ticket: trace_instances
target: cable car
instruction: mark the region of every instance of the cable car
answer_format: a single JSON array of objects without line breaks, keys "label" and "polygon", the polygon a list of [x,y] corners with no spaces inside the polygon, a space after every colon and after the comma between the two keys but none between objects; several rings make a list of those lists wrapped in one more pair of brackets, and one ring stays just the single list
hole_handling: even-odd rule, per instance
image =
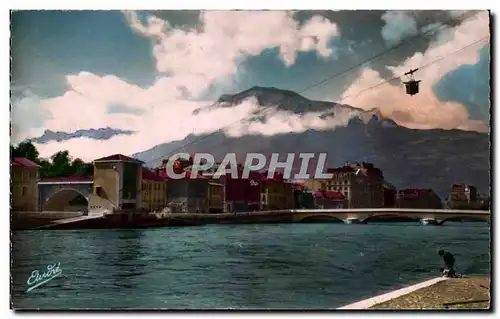
[{"label": "cable car", "polygon": [[405,85],[406,89],[406,93],[413,96],[414,95],[419,93],[419,83],[422,81],[418,80],[419,81],[415,80],[414,75],[414,71],[415,73],[418,69],[419,68],[413,70],[409,70],[411,71],[405,73],[404,75],[407,75],[409,79],[405,82],[403,82]]}]

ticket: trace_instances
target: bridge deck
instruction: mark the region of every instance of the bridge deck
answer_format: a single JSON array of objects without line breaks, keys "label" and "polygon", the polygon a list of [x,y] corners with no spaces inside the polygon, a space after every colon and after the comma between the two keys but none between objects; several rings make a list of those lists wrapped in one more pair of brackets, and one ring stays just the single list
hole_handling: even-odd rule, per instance
[{"label": "bridge deck", "polygon": [[348,209],[295,209],[275,211],[268,211],[271,212],[283,212],[287,211],[293,213],[339,213],[337,214],[346,213],[410,213],[419,214],[426,213],[439,214],[462,215],[469,215],[473,214],[482,215],[490,215],[490,211],[486,210],[464,210],[442,209],[429,209],[407,208],[352,208]]}]

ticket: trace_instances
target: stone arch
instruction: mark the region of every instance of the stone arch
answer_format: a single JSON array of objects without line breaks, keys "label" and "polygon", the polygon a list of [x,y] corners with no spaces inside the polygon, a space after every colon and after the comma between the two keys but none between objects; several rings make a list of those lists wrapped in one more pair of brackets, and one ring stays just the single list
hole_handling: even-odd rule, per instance
[{"label": "stone arch", "polygon": [[446,218],[440,221],[439,221],[438,225],[441,225],[448,221],[481,221],[485,222],[490,223],[490,219],[489,216],[479,215],[470,215],[466,216],[454,216]]},{"label": "stone arch", "polygon": [[393,220],[406,221],[420,221],[420,216],[409,215],[401,214],[378,214],[370,216],[369,216],[362,220],[361,222],[365,224],[371,221],[381,221],[389,219]]},{"label": "stone arch", "polygon": [[299,220],[299,222],[331,222],[344,223],[343,219],[330,215],[309,215],[311,216],[307,216]]},{"label": "stone arch", "polygon": [[87,210],[88,208],[88,202],[89,198],[88,194],[85,194],[79,190],[75,188],[61,188],[56,191],[50,195],[42,205],[42,211],[64,211],[69,205],[70,201],[74,199],[79,195],[86,199],[87,203]]}]

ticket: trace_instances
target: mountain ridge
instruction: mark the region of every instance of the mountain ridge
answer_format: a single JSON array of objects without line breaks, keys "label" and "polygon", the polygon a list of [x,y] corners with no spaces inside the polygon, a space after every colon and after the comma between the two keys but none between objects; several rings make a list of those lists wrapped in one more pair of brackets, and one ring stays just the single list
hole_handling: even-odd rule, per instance
[{"label": "mountain ridge", "polygon": [[42,135],[38,137],[24,140],[25,142],[29,142],[41,144],[45,144],[54,141],[60,142],[65,141],[76,138],[82,137],[86,137],[91,138],[97,140],[107,140],[117,135],[131,135],[136,132],[129,130],[125,130],[115,129],[108,127],[104,128],[94,129],[84,129],[78,130],[74,132],[66,132],[56,131],[56,132],[46,129]]},{"label": "mountain ridge", "polygon": [[[159,165],[162,159],[174,152],[208,152],[219,158],[230,152],[236,153],[239,160],[244,159],[244,154],[251,152],[271,153],[322,152],[328,153],[327,165],[331,167],[339,166],[346,162],[366,161],[371,162],[383,170],[388,180],[399,188],[412,187],[433,188],[442,197],[449,192],[449,188],[452,183],[467,183],[476,186],[483,193],[489,192],[490,179],[489,168],[489,134],[471,131],[438,129],[426,130],[410,129],[399,125],[390,119],[383,117],[377,109],[367,111],[336,103],[310,100],[290,90],[301,97],[300,101],[306,101],[306,105],[312,105],[323,111],[336,107],[360,110],[361,117],[353,117],[346,125],[326,130],[309,129],[303,132],[284,133],[268,136],[256,134],[233,138],[220,132],[204,135],[191,135],[182,140],[160,144],[150,149],[132,155],[152,166]],[[222,102],[218,102],[211,107],[234,107],[243,97],[250,98],[256,94],[261,97],[256,102],[263,107],[270,105],[265,103],[276,102],[275,107],[301,114],[312,110],[300,108],[304,102],[295,103],[287,97],[296,95],[277,89],[256,87],[233,95],[224,95]]]}]

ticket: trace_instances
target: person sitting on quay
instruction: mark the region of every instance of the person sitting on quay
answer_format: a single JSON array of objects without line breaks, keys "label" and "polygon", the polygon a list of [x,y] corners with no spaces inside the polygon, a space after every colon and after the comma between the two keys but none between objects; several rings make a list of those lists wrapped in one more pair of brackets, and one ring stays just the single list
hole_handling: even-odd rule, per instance
[{"label": "person sitting on quay", "polygon": [[442,275],[446,277],[456,277],[456,274],[454,268],[455,259],[453,255],[449,252],[445,252],[443,249],[439,250],[438,254],[442,257],[445,264],[446,268],[441,268]]}]

